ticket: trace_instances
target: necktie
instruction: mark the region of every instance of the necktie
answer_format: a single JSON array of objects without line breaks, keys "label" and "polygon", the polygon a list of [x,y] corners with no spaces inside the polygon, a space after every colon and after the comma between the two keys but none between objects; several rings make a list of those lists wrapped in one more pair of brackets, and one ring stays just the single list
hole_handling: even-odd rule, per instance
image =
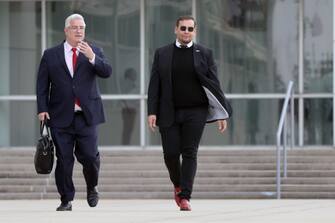
[{"label": "necktie", "polygon": [[180,45],[180,48],[184,48],[183,49],[187,48],[187,45]]},{"label": "necktie", "polygon": [[[76,50],[77,50],[76,48],[72,48],[73,53],[72,58],[73,71],[73,75],[75,74],[75,70],[77,61],[77,57]],[[75,98],[75,104],[78,106],[80,106],[80,102],[78,98]]]},{"label": "necktie", "polygon": [[73,53],[72,58],[73,72],[74,74],[75,70],[77,59],[76,49],[77,50],[76,48],[72,48]]}]

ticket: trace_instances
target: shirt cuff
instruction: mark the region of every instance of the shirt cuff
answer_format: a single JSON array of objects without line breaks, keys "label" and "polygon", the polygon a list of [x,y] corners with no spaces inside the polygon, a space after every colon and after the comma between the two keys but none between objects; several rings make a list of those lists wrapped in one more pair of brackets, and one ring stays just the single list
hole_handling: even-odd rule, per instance
[{"label": "shirt cuff", "polygon": [[89,62],[93,65],[95,65],[95,55],[94,53],[92,60],[89,60]]}]

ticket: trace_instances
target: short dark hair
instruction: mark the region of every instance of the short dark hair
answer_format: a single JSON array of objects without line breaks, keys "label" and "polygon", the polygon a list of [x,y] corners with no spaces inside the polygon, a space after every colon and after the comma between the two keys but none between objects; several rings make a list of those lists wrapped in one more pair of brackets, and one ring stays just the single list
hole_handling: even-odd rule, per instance
[{"label": "short dark hair", "polygon": [[187,15],[185,16],[180,16],[176,21],[176,27],[180,26],[179,25],[179,22],[185,20],[192,20],[194,23],[194,28],[196,26],[196,22],[194,17],[192,16]]}]

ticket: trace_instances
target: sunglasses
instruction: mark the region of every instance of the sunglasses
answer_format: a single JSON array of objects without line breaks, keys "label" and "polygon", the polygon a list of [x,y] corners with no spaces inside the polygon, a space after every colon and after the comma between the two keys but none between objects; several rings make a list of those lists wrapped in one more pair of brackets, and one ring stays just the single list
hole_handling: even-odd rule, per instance
[{"label": "sunglasses", "polygon": [[186,31],[187,28],[188,32],[193,32],[194,31],[194,27],[190,27],[182,26],[180,28],[181,31]]}]

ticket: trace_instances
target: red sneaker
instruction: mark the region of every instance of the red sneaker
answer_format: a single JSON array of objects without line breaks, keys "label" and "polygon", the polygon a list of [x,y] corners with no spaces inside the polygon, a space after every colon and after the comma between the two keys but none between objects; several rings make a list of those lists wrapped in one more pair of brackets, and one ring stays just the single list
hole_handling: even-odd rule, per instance
[{"label": "red sneaker", "polygon": [[180,204],[180,211],[191,211],[191,207],[190,202],[186,199],[181,199]]},{"label": "red sneaker", "polygon": [[180,207],[180,203],[181,199],[178,195],[181,191],[181,188],[179,187],[175,187],[174,190],[174,198],[176,203],[178,207]]}]

